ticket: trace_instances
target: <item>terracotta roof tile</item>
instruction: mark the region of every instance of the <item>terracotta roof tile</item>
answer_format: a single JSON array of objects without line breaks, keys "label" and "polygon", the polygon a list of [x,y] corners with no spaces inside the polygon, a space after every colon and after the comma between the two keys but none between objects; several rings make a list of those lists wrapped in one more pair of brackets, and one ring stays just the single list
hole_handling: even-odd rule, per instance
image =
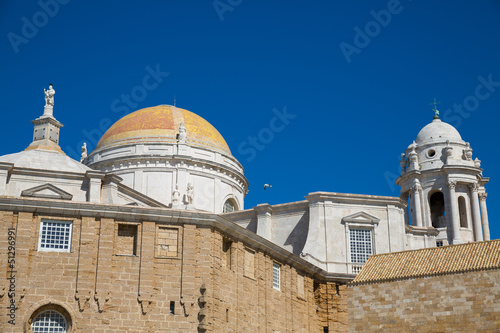
[{"label": "terracotta roof tile", "polygon": [[351,284],[373,283],[420,277],[481,270],[500,268],[500,240],[494,240],[490,241],[476,242],[471,243],[398,252],[374,255],[370,257]]}]

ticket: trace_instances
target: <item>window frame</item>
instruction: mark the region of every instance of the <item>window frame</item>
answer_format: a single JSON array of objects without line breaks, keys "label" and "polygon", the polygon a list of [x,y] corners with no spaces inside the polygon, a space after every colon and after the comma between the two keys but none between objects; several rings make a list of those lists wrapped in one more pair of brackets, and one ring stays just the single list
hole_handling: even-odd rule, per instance
[{"label": "window frame", "polygon": [[29,324],[30,332],[33,332],[31,333],[44,332],[35,329],[40,328],[45,328],[44,326],[34,327],[33,326],[37,323],[37,319],[47,312],[53,312],[58,314],[64,321],[64,331],[59,331],[57,332],[68,333],[70,332],[70,325],[65,315],[59,311],[58,310],[49,308],[50,309],[45,309],[36,314],[31,321],[30,326]]},{"label": "window frame", "polygon": [[371,239],[372,255],[377,253],[376,243],[377,235],[377,230],[379,225],[380,219],[372,215],[362,211],[343,217],[341,223],[344,224],[345,230],[346,262],[348,267],[346,273],[351,274],[357,274],[361,268],[365,263],[355,263],[351,261],[351,243],[350,238],[351,230],[356,229],[366,229],[371,231]]},{"label": "window frame", "polygon": [[272,271],[272,277],[273,289],[280,291],[281,289],[281,266],[279,263],[275,262],[273,262]]},{"label": "window frame", "polygon": [[[63,252],[70,253],[71,251],[72,241],[73,225],[73,221],[71,220],[56,220],[44,218],[40,219],[38,234],[39,232],[38,239],[38,245],[37,250],[40,252]],[[69,225],[69,227],[68,244],[67,249],[58,249],[52,248],[42,247],[42,235],[44,224],[45,223],[54,223],[52,224],[59,223]],[[44,242],[43,244],[49,244],[45,242]]]},{"label": "window frame", "polygon": [[[349,245],[350,259],[349,257],[351,263],[360,265],[364,265],[370,256],[374,254],[373,237],[373,230],[370,228],[361,228],[357,227],[355,228],[350,228],[349,233]],[[362,251],[353,251],[353,244],[356,245],[357,243],[359,250],[365,246],[359,246],[369,244],[370,253],[362,253]],[[361,236],[361,231],[367,233],[361,237],[364,238],[366,234],[369,235],[369,242],[364,239],[353,239],[353,237]],[[366,257],[365,261],[357,260],[361,257]],[[353,260],[353,256],[359,257],[355,260]],[[359,235],[354,235],[359,232]],[[360,258],[363,259],[365,258]]]}]

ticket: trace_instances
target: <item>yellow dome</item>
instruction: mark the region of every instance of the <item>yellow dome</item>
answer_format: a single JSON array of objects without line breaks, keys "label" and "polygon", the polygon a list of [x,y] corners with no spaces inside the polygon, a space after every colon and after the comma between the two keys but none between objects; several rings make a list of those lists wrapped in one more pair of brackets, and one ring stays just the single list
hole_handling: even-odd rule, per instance
[{"label": "yellow dome", "polygon": [[177,143],[176,137],[179,132],[179,126],[183,122],[187,130],[187,144],[204,148],[220,151],[227,154],[231,154],[229,147],[222,136],[211,124],[201,117],[189,111],[169,105],[158,106],[141,109],[130,114],[122,118],[110,127],[102,137],[97,145],[96,150],[100,150],[106,147],[118,146],[133,143],[149,142],[168,143]]}]

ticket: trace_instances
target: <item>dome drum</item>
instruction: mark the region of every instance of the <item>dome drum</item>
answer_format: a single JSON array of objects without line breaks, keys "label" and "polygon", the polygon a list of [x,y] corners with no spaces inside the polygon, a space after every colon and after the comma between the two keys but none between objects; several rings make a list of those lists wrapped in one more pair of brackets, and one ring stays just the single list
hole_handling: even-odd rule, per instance
[{"label": "dome drum", "polygon": [[176,209],[192,209],[221,213],[224,206],[221,198],[228,197],[232,198],[239,208],[243,208],[243,201],[248,185],[242,166],[232,155],[224,139],[215,128],[202,118],[191,112],[171,106],[163,105],[135,111],[119,120],[103,135],[96,148],[83,162],[91,168],[115,174],[121,177],[124,184],[157,200]]}]

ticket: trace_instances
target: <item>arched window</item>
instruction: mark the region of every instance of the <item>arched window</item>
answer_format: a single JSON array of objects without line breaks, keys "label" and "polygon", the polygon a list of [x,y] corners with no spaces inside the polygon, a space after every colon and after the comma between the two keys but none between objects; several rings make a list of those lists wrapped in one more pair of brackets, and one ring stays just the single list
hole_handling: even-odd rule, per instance
[{"label": "arched window", "polygon": [[228,199],[224,204],[223,209],[223,213],[227,213],[236,211],[237,209],[236,205],[233,199]]},{"label": "arched window", "polygon": [[458,199],[459,212],[460,220],[460,227],[466,228],[468,227],[467,222],[467,215],[465,198],[462,196],[461,195]]},{"label": "arched window", "polygon": [[68,325],[66,317],[58,311],[52,309],[48,309],[41,312],[35,316],[31,323],[31,333],[38,333],[42,332],[47,333],[64,333],[68,332]]},{"label": "arched window", "polygon": [[438,191],[434,193],[430,196],[429,203],[430,208],[431,212],[431,219],[433,227],[438,228],[446,227],[444,197],[443,193]]}]

